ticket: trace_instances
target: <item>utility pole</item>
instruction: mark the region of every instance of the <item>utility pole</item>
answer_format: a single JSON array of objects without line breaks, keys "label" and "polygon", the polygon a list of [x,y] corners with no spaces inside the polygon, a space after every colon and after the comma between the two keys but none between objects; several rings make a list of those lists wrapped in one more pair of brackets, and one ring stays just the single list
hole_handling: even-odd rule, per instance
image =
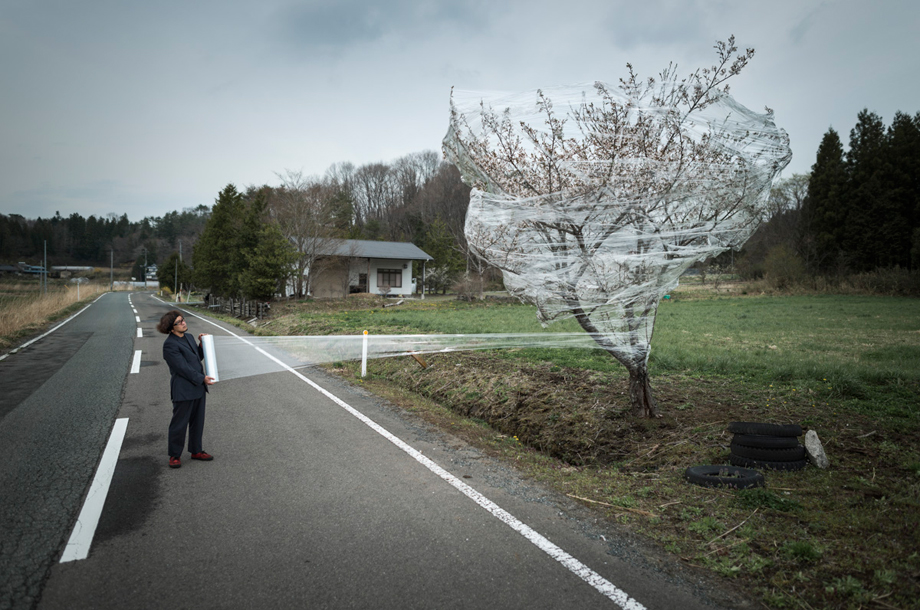
[{"label": "utility pole", "polygon": [[48,272],[47,261],[47,240],[44,240],[44,258],[42,278],[43,291],[44,295],[47,295],[47,276]]},{"label": "utility pole", "polygon": [[[180,301],[179,300],[179,294],[180,290],[178,284],[178,258],[175,264],[175,276],[174,285],[176,296],[176,302]],[[180,243],[180,251],[181,249],[181,241]]]},{"label": "utility pole", "polygon": [[144,246],[145,261],[143,273],[144,277],[144,283],[145,291],[147,288],[147,250]]},{"label": "utility pole", "polygon": [[114,290],[113,270],[114,266],[114,250],[110,248],[110,291]]}]

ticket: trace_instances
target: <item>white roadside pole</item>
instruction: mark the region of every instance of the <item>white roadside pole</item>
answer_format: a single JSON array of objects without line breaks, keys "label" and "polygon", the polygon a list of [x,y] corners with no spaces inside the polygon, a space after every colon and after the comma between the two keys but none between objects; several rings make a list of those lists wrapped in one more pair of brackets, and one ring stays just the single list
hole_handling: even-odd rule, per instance
[{"label": "white roadside pole", "polygon": [[362,357],[361,376],[362,378],[366,376],[367,355],[368,337],[368,331],[364,329],[363,334]]}]

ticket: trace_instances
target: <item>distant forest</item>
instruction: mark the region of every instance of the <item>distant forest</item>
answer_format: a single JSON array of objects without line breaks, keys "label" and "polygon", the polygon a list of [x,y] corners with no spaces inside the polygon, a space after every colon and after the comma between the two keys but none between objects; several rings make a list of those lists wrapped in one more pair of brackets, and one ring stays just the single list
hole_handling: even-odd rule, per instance
[{"label": "distant forest", "polygon": [[[350,163],[333,164],[322,177],[308,177],[289,171],[279,174],[280,186],[249,186],[242,190],[243,198],[249,200],[259,198],[268,202],[262,221],[290,225],[290,194],[297,193],[325,205],[331,200],[338,203],[339,214],[332,232],[340,238],[414,242],[457,272],[464,266],[463,227],[470,189],[463,184],[455,167],[440,160],[440,155],[432,150],[405,156],[391,163],[373,163],[357,167]],[[174,253],[181,252],[185,261],[191,262],[194,248],[212,215],[212,205],[203,205],[133,222],[125,215],[85,218],[76,212],[65,218],[58,213],[50,218],[29,219],[17,214],[0,214],[0,263],[11,264],[22,262],[41,265],[46,245],[49,265],[88,265],[109,267],[111,255],[117,268],[133,265],[138,278],[146,256],[147,264],[162,264]],[[221,195],[215,188],[215,204]]]},{"label": "distant forest", "polygon": [[[847,151],[834,128],[825,133],[810,174],[798,174],[775,183],[763,225],[740,253],[726,253],[705,265],[722,269],[730,262],[734,270],[749,278],[771,277],[794,282],[817,277],[837,277],[883,269],[897,269],[916,277],[920,272],[920,113],[913,116],[898,112],[887,129],[879,116],[864,109],[851,131]],[[257,222],[273,227],[291,243],[308,238],[344,238],[412,242],[434,257],[429,280],[440,282],[442,288],[475,271],[480,279],[493,277],[467,248],[463,231],[470,190],[454,167],[435,151],[408,154],[390,163],[372,163],[357,167],[350,163],[333,164],[322,177],[306,177],[290,170],[279,174],[280,186],[248,186],[237,193],[245,209],[259,209]],[[214,206],[202,205],[131,223],[126,215],[84,218],[78,213],[36,219],[0,214],[0,263],[41,263],[46,243],[49,265],[89,265],[107,267],[112,256],[117,267],[131,266],[139,277],[145,256],[148,264],[163,263],[181,251],[184,261],[192,262],[194,249],[212,217]],[[216,196],[215,205],[229,192],[225,186]],[[298,284],[298,292],[305,295],[309,289]]]}]

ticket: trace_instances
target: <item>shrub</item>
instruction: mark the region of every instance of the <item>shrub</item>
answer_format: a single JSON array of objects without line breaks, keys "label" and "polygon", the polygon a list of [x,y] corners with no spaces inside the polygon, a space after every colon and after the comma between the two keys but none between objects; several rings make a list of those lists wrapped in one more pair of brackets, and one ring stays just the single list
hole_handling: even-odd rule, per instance
[{"label": "shrub", "polygon": [[785,244],[780,244],[770,249],[764,261],[764,276],[773,288],[780,290],[802,283],[805,278],[805,266],[800,257],[792,251],[790,247]]}]

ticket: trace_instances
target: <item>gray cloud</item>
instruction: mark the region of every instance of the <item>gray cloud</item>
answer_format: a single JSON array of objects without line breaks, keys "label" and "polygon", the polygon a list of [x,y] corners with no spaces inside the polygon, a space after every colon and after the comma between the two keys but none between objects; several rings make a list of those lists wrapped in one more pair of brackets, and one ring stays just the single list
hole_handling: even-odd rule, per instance
[{"label": "gray cloud", "polygon": [[757,47],[757,57],[731,87],[738,101],[752,108],[773,107],[778,124],[791,134],[794,157],[788,173],[808,171],[827,125],[846,135],[864,106],[890,121],[895,110],[917,113],[920,84],[912,77],[920,67],[916,36],[920,5],[912,0],[890,0],[877,4],[856,0],[776,0],[770,3],[744,3],[728,0],[534,0],[380,1],[172,0],[144,3],[111,0],[5,0],[0,3],[0,118],[0,212],[28,215],[128,213],[132,220],[211,202],[228,181],[241,186],[274,182],[284,167],[319,175],[334,162],[387,161],[411,152],[438,148],[446,129],[449,88],[517,91],[599,79],[615,83],[630,61],[642,76],[652,76],[674,60],[682,73],[711,63],[713,41],[735,34],[740,45]]},{"label": "gray cloud", "polygon": [[670,46],[701,39],[705,34],[706,11],[697,5],[697,1],[673,0],[648,0],[640,2],[626,2],[612,3],[609,8],[609,14],[604,18],[612,43],[618,48],[629,51],[645,46],[665,45]]},{"label": "gray cloud", "polygon": [[387,37],[410,39],[428,39],[448,29],[471,32],[483,26],[483,21],[473,3],[466,2],[434,3],[421,3],[408,0],[399,0],[383,3],[371,0],[326,1],[289,5],[278,10],[273,18],[281,41],[290,48],[341,52],[354,46],[368,45]]}]

